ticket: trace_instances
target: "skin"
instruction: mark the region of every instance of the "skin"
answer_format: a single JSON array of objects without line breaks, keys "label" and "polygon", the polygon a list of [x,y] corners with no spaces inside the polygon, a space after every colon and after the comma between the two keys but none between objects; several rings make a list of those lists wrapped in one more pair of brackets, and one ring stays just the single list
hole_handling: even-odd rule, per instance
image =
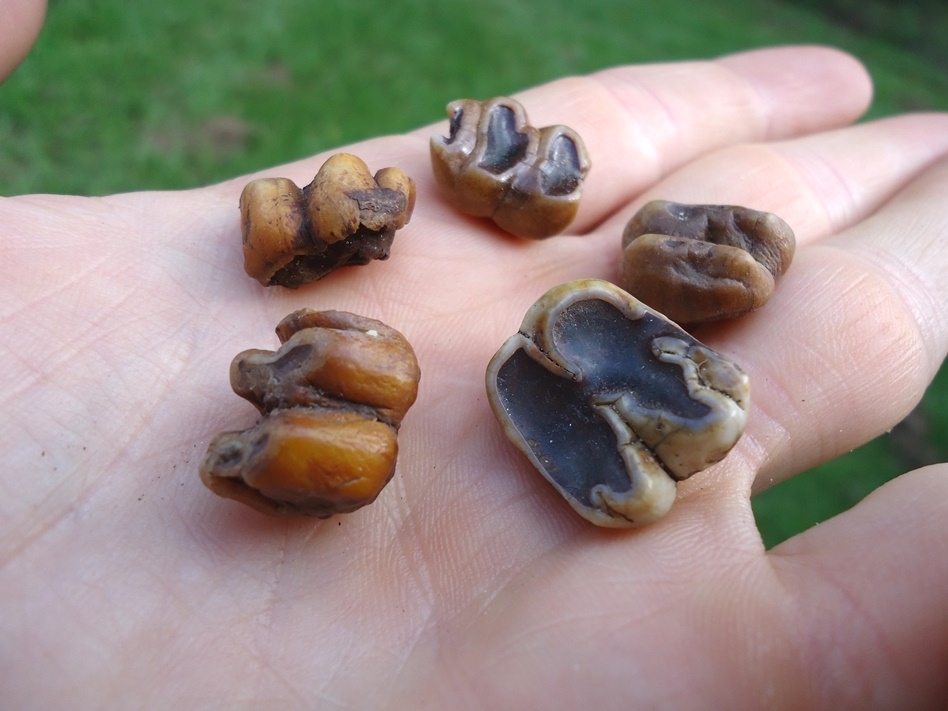
[{"label": "skin", "polygon": [[[3,383],[0,416],[0,697],[8,708],[182,707],[393,708],[944,708],[948,694],[948,465],[905,473],[850,511],[766,552],[754,523],[749,495],[864,442],[895,424],[918,401],[948,349],[948,202],[948,115],[912,115],[850,127],[870,101],[870,80],[855,60],[828,49],[783,47],[699,63],[618,68],[533,89],[518,96],[538,126],[564,122],[583,134],[594,163],[573,235],[535,243],[505,237],[488,223],[456,215],[439,197],[428,164],[427,139],[443,125],[347,147],[374,167],[398,165],[418,181],[418,202],[412,222],[396,238],[391,261],[343,271],[300,291],[266,290],[242,273],[237,199],[249,176],[199,190],[89,198],[29,196],[0,200]],[[649,528],[633,532],[596,529],[574,514],[502,435],[484,396],[483,368],[535,299],[552,285],[578,277],[615,278],[621,226],[646,200],[742,204],[780,214],[797,231],[798,254],[767,307],[738,321],[706,327],[696,334],[748,370],[754,388],[747,432],[727,460],[683,483],[669,516]],[[405,333],[423,367],[419,399],[402,424],[396,477],[373,506],[328,521],[271,519],[207,492],[195,471],[209,440],[218,430],[248,427],[257,417],[227,386],[228,361],[245,347],[275,347],[274,325],[288,312],[301,307],[343,309],[380,319]],[[322,155],[266,172],[305,184],[327,156]]]},{"label": "skin", "polygon": [[42,27],[47,5],[46,0],[1,0],[0,5],[0,36],[4,42],[0,50],[0,77],[5,78],[13,71],[28,53]]}]

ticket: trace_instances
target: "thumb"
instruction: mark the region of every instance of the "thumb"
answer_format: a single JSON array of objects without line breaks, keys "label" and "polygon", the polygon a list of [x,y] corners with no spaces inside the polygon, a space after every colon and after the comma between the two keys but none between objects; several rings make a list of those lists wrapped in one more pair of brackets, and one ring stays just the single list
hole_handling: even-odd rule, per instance
[{"label": "thumb", "polygon": [[0,0],[0,81],[9,76],[26,55],[36,39],[42,26],[46,11],[46,0]]}]

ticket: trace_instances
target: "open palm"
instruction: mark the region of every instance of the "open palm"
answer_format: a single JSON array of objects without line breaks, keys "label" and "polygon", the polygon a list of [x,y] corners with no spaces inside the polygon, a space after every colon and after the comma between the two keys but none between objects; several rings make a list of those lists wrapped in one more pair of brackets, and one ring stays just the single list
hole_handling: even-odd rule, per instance
[{"label": "open palm", "polygon": [[[572,234],[540,242],[521,242],[453,211],[439,198],[428,163],[427,138],[447,125],[347,147],[372,167],[399,166],[418,182],[418,201],[411,224],[396,235],[391,260],[343,270],[298,291],[264,288],[243,274],[236,198],[248,178],[188,192],[131,194],[99,199],[31,196],[0,201],[3,377],[0,422],[0,697],[11,707],[245,706],[627,708],[664,702],[679,706],[936,705],[948,696],[948,562],[942,551],[948,532],[948,469],[943,464],[903,476],[838,518],[765,552],[751,512],[750,494],[862,443],[895,424],[918,400],[948,349],[948,115],[909,116],[846,128],[866,107],[871,89],[860,66],[829,49],[766,50],[705,63],[620,68],[535,89],[518,96],[536,126],[563,122],[581,132],[594,163]],[[752,406],[746,433],[728,459],[683,484],[670,515],[646,530],[597,530],[574,514],[505,438],[487,404],[483,381],[486,363],[536,298],[553,285],[579,277],[615,278],[622,225],[646,199],[742,204],[780,214],[798,234],[797,257],[767,307],[732,323],[707,326],[695,335],[741,364],[752,379]],[[196,469],[214,433],[250,426],[258,415],[228,388],[227,366],[238,350],[276,347],[274,325],[300,307],[347,310],[381,320],[406,334],[423,368],[418,400],[403,422],[396,476],[372,507],[327,520],[272,519],[206,491]],[[265,172],[306,184],[326,155]]]}]

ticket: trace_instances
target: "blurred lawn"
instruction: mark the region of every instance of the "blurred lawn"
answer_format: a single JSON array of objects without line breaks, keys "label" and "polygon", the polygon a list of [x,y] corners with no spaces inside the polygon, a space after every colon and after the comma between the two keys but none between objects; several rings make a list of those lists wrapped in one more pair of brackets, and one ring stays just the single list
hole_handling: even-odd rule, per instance
[{"label": "blurred lawn", "polygon": [[[49,0],[48,22],[33,53],[0,90],[0,195],[40,192],[95,194],[142,189],[172,189],[200,185],[291,160],[372,135],[401,131],[442,119],[446,101],[462,96],[481,98],[510,92],[568,74],[583,73],[614,64],[709,57],[748,48],[784,43],[826,43],[852,51],[868,65],[878,89],[871,117],[918,109],[948,109],[948,77],[932,58],[927,60],[833,22],[802,6],[759,0],[667,0],[661,3],[627,0],[577,2],[573,0],[368,1],[348,0],[223,0],[146,2],[142,0]],[[896,433],[759,496],[754,506],[765,541],[770,545],[852,505],[875,486],[920,462],[948,458],[948,371],[944,369],[919,411]],[[897,17],[906,23],[904,6]]]},{"label": "blurred lawn", "polygon": [[879,84],[874,115],[925,107],[948,107],[948,80],[942,70],[886,45],[833,26],[806,9],[758,0],[668,1],[623,0],[576,2],[572,0],[474,0],[465,3],[428,0],[271,0],[265,3],[246,0],[163,0],[50,0],[47,24],[33,53],[0,91],[0,195],[37,191],[95,194],[124,190],[201,185],[376,134],[401,131],[444,118],[444,103],[458,96],[484,97],[510,92],[566,74],[586,72],[614,64],[712,56],[745,48],[787,42],[823,42],[848,48],[864,58]]}]

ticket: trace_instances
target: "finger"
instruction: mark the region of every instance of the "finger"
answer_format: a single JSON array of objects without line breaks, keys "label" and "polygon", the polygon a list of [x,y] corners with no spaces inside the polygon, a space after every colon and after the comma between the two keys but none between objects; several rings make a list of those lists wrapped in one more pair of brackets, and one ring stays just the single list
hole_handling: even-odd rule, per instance
[{"label": "finger", "polygon": [[810,665],[806,677],[821,680],[819,705],[834,708],[937,708],[948,696],[948,559],[942,552],[948,536],[948,464],[929,467],[898,478],[874,492],[854,508],[773,548],[768,557],[788,593],[788,602],[796,611],[801,632],[800,658]]},{"label": "finger", "polygon": [[[851,449],[892,427],[915,405],[944,357],[946,332],[943,310],[947,258],[937,236],[947,218],[942,193],[948,146],[948,115],[933,114],[901,117],[768,145],[728,147],[707,156],[668,177],[602,226],[596,249],[571,262],[567,268],[616,279],[616,245],[624,223],[646,199],[663,198],[696,203],[734,203],[774,212],[788,220],[797,234],[799,247],[793,265],[781,281],[774,298],[764,309],[730,324],[711,325],[695,332],[700,338],[728,353],[752,373],[754,409],[740,451],[752,458],[738,469],[745,474],[757,471],[757,491]],[[722,474],[735,486],[743,485],[733,455]],[[684,493],[699,485],[683,484]]]},{"label": "finger", "polygon": [[24,58],[33,44],[42,26],[46,10],[46,0],[0,0],[0,80],[6,78]]},{"label": "finger", "polygon": [[[620,67],[581,78],[564,79],[518,94],[534,125],[567,124],[581,132],[594,164],[587,181],[579,215],[570,232],[583,232],[602,221],[669,172],[700,155],[729,143],[778,139],[847,124],[864,111],[871,96],[871,85],[863,67],[854,58],[830,48],[794,47],[747,52],[713,61]],[[371,165],[396,165],[415,178],[419,195],[413,232],[421,238],[417,224],[465,220],[443,202],[431,174],[427,145],[430,136],[447,132],[447,120],[401,137],[368,141],[345,149],[359,154]],[[306,183],[327,155],[319,155],[280,168],[281,175]],[[236,195],[246,177],[217,187]],[[427,245],[447,244],[441,235]]]},{"label": "finger", "polygon": [[723,349],[751,372],[754,403],[743,451],[752,452],[759,471],[755,487],[759,490],[852,449],[892,427],[915,406],[943,360],[948,343],[948,326],[943,306],[948,297],[948,250],[942,237],[948,230],[948,213],[942,196],[948,176],[948,158],[944,158],[915,178],[877,212],[835,237],[801,248],[770,304],[735,323],[697,333],[712,345]]},{"label": "finger", "polygon": [[700,158],[646,191],[602,226],[602,231],[620,235],[627,221],[650,199],[665,199],[694,204],[737,204],[774,213],[786,220],[795,231],[798,247],[838,233],[873,213],[907,183],[948,151],[948,135],[945,131],[946,117],[940,113],[901,116],[782,142],[731,147]]},{"label": "finger", "polygon": [[[797,47],[755,51],[711,61],[620,67],[581,78],[560,80],[519,94],[533,125],[565,124],[577,130],[586,144],[593,166],[585,184],[583,204],[571,231],[580,233],[594,226],[672,170],[706,152],[731,143],[779,139],[850,123],[866,109],[871,95],[871,84],[862,66],[849,56],[827,48]],[[415,133],[427,139],[433,129],[445,133],[447,125],[428,127]]]}]

